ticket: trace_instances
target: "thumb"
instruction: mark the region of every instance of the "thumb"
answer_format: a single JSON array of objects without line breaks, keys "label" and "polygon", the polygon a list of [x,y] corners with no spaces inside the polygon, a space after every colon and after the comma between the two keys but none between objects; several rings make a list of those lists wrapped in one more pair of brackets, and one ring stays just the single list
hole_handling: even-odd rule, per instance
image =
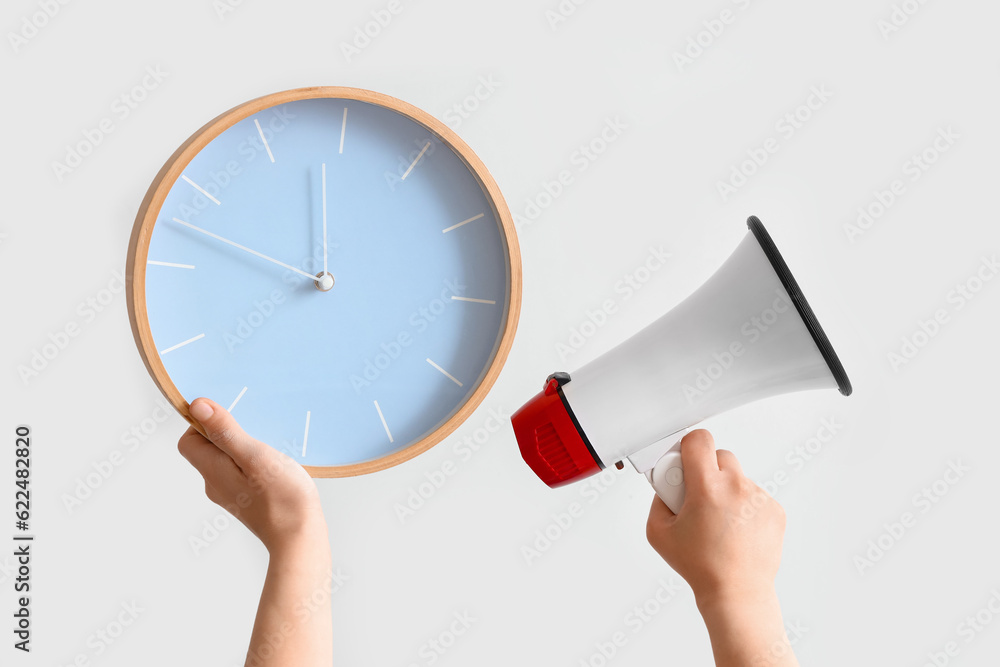
[{"label": "thumb", "polygon": [[244,431],[229,412],[210,399],[197,397],[189,406],[189,415],[202,426],[207,438],[220,449],[231,457],[246,475],[260,457],[259,444]]}]

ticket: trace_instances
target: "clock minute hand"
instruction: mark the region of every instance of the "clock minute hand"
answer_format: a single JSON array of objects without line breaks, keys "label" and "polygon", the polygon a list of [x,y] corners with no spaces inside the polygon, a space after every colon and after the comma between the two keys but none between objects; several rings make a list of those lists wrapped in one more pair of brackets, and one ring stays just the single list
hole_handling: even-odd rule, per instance
[{"label": "clock minute hand", "polygon": [[286,268],[312,280],[319,281],[318,277],[265,255],[261,253],[196,226],[188,222],[176,218],[172,218],[173,221],[206,235],[250,253],[261,258]]},{"label": "clock minute hand", "polygon": [[327,229],[327,204],[326,181],[326,164],[322,162],[322,213],[323,235],[323,272],[328,274],[328,252]]}]

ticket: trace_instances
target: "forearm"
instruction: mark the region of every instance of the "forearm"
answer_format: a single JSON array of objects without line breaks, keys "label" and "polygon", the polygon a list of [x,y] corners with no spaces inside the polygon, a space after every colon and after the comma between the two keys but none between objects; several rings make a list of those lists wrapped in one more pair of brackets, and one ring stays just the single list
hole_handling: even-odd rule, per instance
[{"label": "forearm", "polygon": [[332,663],[332,624],[330,604],[331,570],[332,565],[329,542],[325,523],[308,531],[299,538],[287,542],[271,551],[266,578],[260,600],[246,661],[247,667],[273,667],[291,665],[298,667],[329,667]]},{"label": "forearm", "polygon": [[715,595],[698,600],[698,605],[709,633],[717,667],[798,667],[797,662],[786,635],[777,596],[772,587],[762,591]]}]

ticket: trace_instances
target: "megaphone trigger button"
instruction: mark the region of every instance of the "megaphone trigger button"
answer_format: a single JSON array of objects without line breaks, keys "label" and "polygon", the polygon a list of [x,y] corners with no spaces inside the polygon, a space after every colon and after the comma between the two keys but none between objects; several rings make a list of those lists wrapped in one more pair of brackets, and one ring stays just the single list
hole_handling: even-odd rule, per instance
[{"label": "megaphone trigger button", "polygon": [[679,486],[684,483],[684,478],[683,469],[680,467],[672,467],[667,470],[665,477],[667,484],[674,487]]}]

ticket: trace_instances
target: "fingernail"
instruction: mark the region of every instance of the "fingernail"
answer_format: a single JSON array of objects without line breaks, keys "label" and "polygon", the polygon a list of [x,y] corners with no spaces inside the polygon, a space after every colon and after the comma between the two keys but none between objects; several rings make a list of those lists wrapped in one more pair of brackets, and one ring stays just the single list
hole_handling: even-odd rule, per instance
[{"label": "fingernail", "polygon": [[203,423],[213,415],[213,408],[205,401],[195,403],[191,406],[189,411],[192,417],[198,421]]}]

